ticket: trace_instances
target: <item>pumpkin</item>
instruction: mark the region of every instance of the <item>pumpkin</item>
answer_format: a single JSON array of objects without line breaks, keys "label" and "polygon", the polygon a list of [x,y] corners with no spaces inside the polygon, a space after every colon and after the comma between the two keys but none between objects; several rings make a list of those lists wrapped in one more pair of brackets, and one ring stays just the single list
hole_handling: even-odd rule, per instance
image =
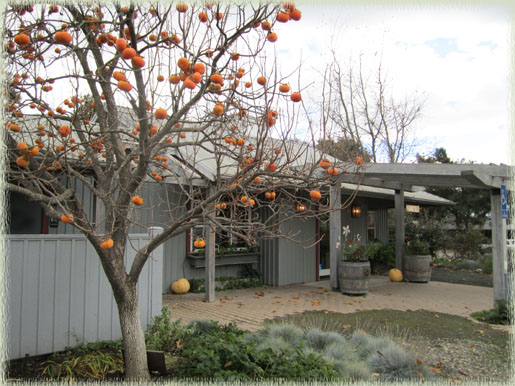
[{"label": "pumpkin", "polygon": [[14,38],[14,42],[19,45],[22,46],[28,45],[30,42],[30,38],[27,34],[21,33],[19,34],[17,34]]},{"label": "pumpkin", "polygon": [[329,175],[333,176],[338,174],[338,169],[336,167],[332,167],[328,169],[327,170]]},{"label": "pumpkin", "polygon": [[162,108],[158,108],[157,110],[156,108],[155,115],[156,119],[161,120],[166,119],[167,117],[167,112],[166,110]]},{"label": "pumpkin", "polygon": [[267,35],[267,40],[270,42],[275,42],[277,39],[277,34],[274,32],[269,32]]},{"label": "pumpkin", "polygon": [[132,89],[132,85],[127,81],[121,80],[119,81],[118,82],[117,87],[121,90],[126,92],[130,92]]},{"label": "pumpkin", "polygon": [[290,98],[293,102],[297,102],[301,101],[301,97],[300,93],[296,92],[295,92],[291,94]]},{"label": "pumpkin", "polygon": [[105,250],[110,249],[114,246],[114,241],[110,238],[108,239],[107,239],[101,243],[100,242],[100,247]]},{"label": "pumpkin", "polygon": [[54,40],[58,43],[66,45],[70,44],[72,40],[72,35],[66,31],[57,31],[54,36]]},{"label": "pumpkin", "polygon": [[126,60],[129,60],[135,57],[137,53],[135,49],[130,47],[128,47],[124,49],[121,54],[122,58]]},{"label": "pumpkin", "polygon": [[63,214],[60,216],[60,220],[64,223],[72,223],[74,219],[74,217],[72,213],[67,214],[69,215]]},{"label": "pumpkin", "polygon": [[195,248],[200,249],[205,247],[206,243],[202,238],[197,238],[194,243]]},{"label": "pumpkin", "polygon": [[330,161],[326,159],[322,159],[320,163],[320,167],[325,170],[327,170],[331,165]]},{"label": "pumpkin", "polygon": [[316,190],[312,190],[311,192],[310,190],[310,195],[311,199],[315,200],[316,201],[320,200],[321,198],[321,194],[320,192]]},{"label": "pumpkin", "polygon": [[389,277],[390,281],[395,282],[400,282],[403,280],[403,276],[401,271],[398,269],[394,268],[389,270]]},{"label": "pumpkin", "polygon": [[143,199],[139,196],[134,196],[132,199],[132,201],[135,205],[140,206],[143,204]]},{"label": "pumpkin", "polygon": [[143,58],[144,57],[139,56],[135,56],[131,59],[131,63],[133,67],[137,68],[141,68],[145,66],[145,62]]},{"label": "pumpkin", "polygon": [[190,284],[188,280],[184,278],[182,278],[177,280],[172,283],[171,288],[172,292],[176,294],[183,294],[187,293],[190,289]]}]

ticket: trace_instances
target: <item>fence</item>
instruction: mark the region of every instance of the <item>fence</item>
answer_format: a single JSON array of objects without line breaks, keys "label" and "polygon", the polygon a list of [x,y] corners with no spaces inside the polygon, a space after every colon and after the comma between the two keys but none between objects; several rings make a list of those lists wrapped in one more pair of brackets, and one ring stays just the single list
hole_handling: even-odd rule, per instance
[{"label": "fence", "polygon": [[[8,353],[9,359],[21,358],[28,354],[32,356],[54,352],[85,342],[119,339],[121,335],[118,314],[112,291],[93,247],[84,237],[76,235],[7,235],[7,267],[6,278],[8,287],[7,316]],[[137,288],[142,323],[146,327],[150,322],[152,317],[160,313],[162,304],[162,286],[163,246],[155,250],[142,271]],[[126,267],[134,260],[136,250],[145,245],[149,239],[149,235],[131,235],[125,258]]]}]

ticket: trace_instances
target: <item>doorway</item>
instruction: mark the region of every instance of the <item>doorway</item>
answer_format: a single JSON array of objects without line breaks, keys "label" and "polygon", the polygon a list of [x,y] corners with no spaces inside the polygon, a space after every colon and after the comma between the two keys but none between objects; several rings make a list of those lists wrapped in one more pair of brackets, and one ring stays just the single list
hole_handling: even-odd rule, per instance
[{"label": "doorway", "polygon": [[319,277],[330,276],[330,260],[329,225],[329,215],[327,214],[320,217],[319,222],[319,231],[320,243],[318,244],[320,260],[319,261]]}]

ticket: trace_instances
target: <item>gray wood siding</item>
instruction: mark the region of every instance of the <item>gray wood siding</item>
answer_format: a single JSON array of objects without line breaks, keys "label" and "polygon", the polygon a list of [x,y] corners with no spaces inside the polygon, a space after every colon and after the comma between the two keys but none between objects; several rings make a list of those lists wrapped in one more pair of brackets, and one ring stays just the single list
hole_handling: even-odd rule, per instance
[{"label": "gray wood siding", "polygon": [[[121,337],[118,314],[110,286],[106,278],[94,249],[84,237],[75,235],[7,235],[7,271],[5,276],[9,293],[7,304],[8,326],[8,354],[10,359],[22,358],[26,354],[37,355],[55,352],[82,342],[117,339]],[[142,271],[137,287],[141,318],[144,328],[151,322],[151,318],[161,312],[162,299],[161,289],[163,254],[163,247],[159,247],[154,252]],[[143,247],[150,239],[145,235],[130,235],[131,241],[135,248]],[[126,262],[131,263],[135,255],[135,250],[128,246],[125,258]]]},{"label": "gray wood siding", "polygon": [[[350,232],[347,237],[352,238],[359,234],[361,238],[361,243],[365,245],[368,241],[367,217],[367,213],[368,209],[366,199],[356,198],[353,202],[353,204],[348,206],[347,208],[343,209],[341,214],[342,226],[350,226]],[[351,205],[358,205],[361,207],[361,216],[357,218],[352,218],[351,214]],[[346,197],[342,197],[342,204],[344,201]]]},{"label": "gray wood siding", "polygon": [[374,211],[375,230],[377,239],[387,244],[389,240],[388,219],[388,209],[378,209]]},{"label": "gray wood siding", "polygon": [[[83,206],[83,209],[91,223],[97,221],[96,216],[96,200],[93,192],[80,180],[76,178],[70,178],[66,180],[64,178],[61,182],[74,191],[76,196]],[[73,226],[59,221],[57,227],[53,227],[49,226],[48,233],[51,234],[82,234],[79,230]],[[87,180],[93,184],[93,178],[91,177]]]},{"label": "gray wood siding", "polygon": [[316,247],[311,245],[315,242],[316,228],[316,223],[315,218],[295,218],[289,219],[281,224],[281,234],[286,235],[291,234],[293,240],[282,238],[278,239],[277,270],[277,278],[274,284],[278,286],[297,283],[311,282],[316,280]]}]

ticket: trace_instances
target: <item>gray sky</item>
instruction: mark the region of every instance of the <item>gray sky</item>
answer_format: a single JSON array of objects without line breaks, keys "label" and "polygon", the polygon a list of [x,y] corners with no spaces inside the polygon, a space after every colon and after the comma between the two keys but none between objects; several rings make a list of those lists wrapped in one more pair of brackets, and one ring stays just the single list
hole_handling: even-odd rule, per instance
[{"label": "gray sky", "polygon": [[[338,54],[342,62],[362,55],[365,65],[375,68],[378,58],[382,53],[383,66],[387,71],[395,92],[400,96],[416,92],[425,95],[427,101],[422,118],[417,122],[418,134],[428,145],[419,149],[420,153],[428,153],[436,147],[445,147],[451,159],[462,159],[483,163],[509,163],[510,159],[508,143],[509,117],[508,101],[509,93],[509,9],[503,6],[485,7],[445,4],[435,7],[379,7],[372,4],[362,8],[349,8],[345,3],[297,2],[297,6],[302,12],[302,20],[297,23],[293,21],[275,27],[282,45],[278,46],[278,61],[284,73],[294,68],[302,54],[302,73],[299,85],[295,79],[292,89],[306,87],[316,77],[313,68],[323,69],[328,58],[328,49],[331,45],[331,36],[335,38]],[[303,98],[315,95],[317,91],[315,84],[303,90]]]}]

